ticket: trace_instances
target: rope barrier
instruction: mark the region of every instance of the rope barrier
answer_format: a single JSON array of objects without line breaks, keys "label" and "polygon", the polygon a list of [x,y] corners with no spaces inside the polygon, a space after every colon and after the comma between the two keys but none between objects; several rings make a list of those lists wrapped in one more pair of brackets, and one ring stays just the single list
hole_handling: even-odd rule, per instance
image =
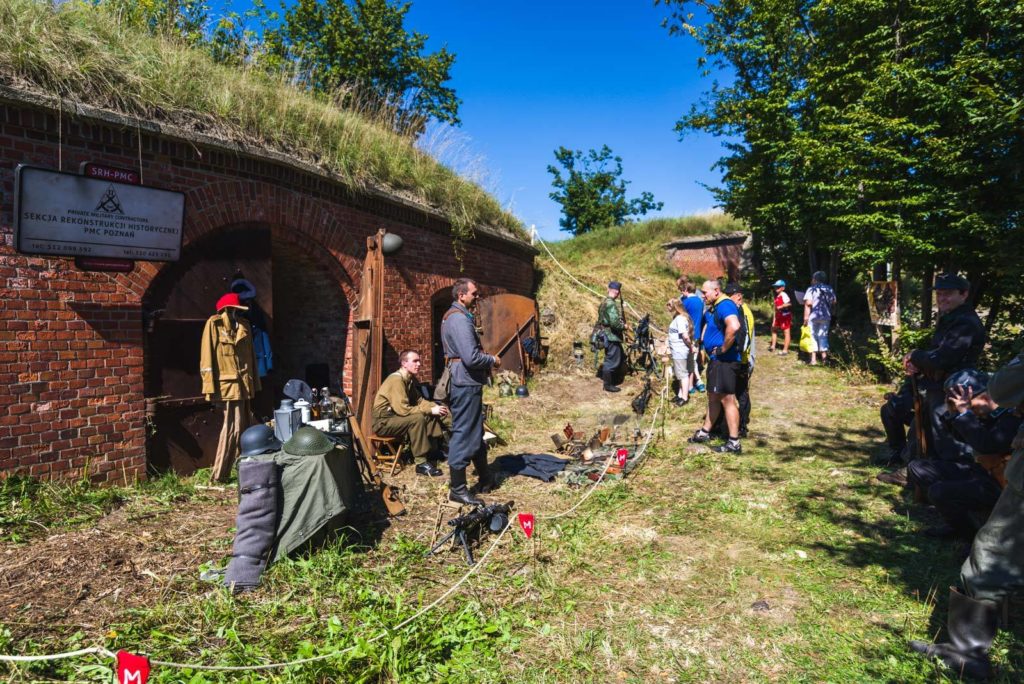
[{"label": "rope barrier", "polygon": [[[533,234],[547,253],[550,258],[568,277],[582,288],[598,297],[603,299],[604,295],[588,286],[577,278],[564,267],[553,254],[546,243],[534,229]],[[630,303],[623,300],[623,306],[639,320],[643,317]],[[660,328],[653,323],[650,323],[651,328],[661,333],[665,334]]]},{"label": "rope barrier", "polygon": [[0,661],[7,662],[24,663],[50,661],[74,658],[86,655],[95,654],[101,655],[111,659],[116,657],[114,653],[102,647],[95,646],[77,650],[55,654],[51,654],[32,656],[23,656],[0,654]]}]

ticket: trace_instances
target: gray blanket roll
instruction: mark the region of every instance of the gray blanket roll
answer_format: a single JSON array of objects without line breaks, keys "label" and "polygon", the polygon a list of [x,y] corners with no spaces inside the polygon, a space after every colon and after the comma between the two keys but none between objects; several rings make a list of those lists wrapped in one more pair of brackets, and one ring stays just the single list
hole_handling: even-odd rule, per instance
[{"label": "gray blanket roll", "polygon": [[224,584],[236,592],[252,589],[259,585],[261,575],[267,564],[275,539],[281,497],[279,468],[273,461],[258,461],[243,459],[239,465],[239,484],[240,498],[232,556],[226,571]]}]

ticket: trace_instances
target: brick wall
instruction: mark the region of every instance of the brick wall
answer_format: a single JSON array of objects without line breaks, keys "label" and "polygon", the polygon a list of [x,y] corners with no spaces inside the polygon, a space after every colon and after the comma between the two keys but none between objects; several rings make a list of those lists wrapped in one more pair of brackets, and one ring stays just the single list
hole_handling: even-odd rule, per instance
[{"label": "brick wall", "polygon": [[[63,113],[59,134],[57,113],[18,102],[0,102],[0,381],[0,474],[23,473],[46,478],[74,478],[85,474],[97,481],[133,480],[146,474],[143,379],[145,365],[143,311],[148,289],[166,264],[140,261],[129,275],[76,271],[71,259],[25,257],[15,252],[13,231],[14,169],[20,163],[74,171],[85,160],[137,170],[140,143],[136,127]],[[185,249],[200,238],[241,225],[265,225],[272,230],[285,273],[307,267],[333,316],[345,315],[355,307],[366,237],[382,227],[405,238],[404,250],[387,261],[385,303],[386,367],[395,365],[394,352],[405,347],[431,348],[431,297],[463,274],[478,279],[484,292],[532,293],[533,250],[483,233],[467,248],[462,274],[453,254],[447,224],[422,208],[383,198],[357,195],[320,174],[280,160],[250,156],[231,149],[142,130],[142,169],[145,185],[186,192]],[[294,354],[328,355],[332,376],[351,367],[351,321],[316,322],[315,316],[282,311],[282,307],[303,305],[302,283],[275,301],[274,317],[289,317],[308,332],[309,346],[297,345]]]},{"label": "brick wall", "polygon": [[698,276],[711,279],[716,278],[725,278],[731,281],[739,280],[749,261],[746,245],[750,235],[743,233],[730,233],[719,236],[697,236],[683,239],[663,245],[667,252],[668,259],[681,275]]}]

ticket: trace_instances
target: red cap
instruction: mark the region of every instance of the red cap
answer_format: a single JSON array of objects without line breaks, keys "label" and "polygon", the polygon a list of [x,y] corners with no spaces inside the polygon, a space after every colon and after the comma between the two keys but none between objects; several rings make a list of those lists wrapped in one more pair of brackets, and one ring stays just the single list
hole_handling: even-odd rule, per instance
[{"label": "red cap", "polygon": [[217,301],[216,308],[218,312],[227,307],[232,307],[244,310],[248,310],[248,307],[241,305],[239,295],[235,293],[229,293],[224,295]]}]

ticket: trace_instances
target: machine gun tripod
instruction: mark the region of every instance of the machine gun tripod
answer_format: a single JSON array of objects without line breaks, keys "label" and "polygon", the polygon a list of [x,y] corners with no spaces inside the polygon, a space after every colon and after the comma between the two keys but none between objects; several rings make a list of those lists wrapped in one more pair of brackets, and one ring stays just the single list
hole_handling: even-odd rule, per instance
[{"label": "machine gun tripod", "polygon": [[508,524],[508,516],[514,505],[514,500],[503,504],[492,504],[475,507],[469,512],[451,519],[447,523],[453,529],[438,541],[427,553],[428,557],[436,553],[446,543],[450,540],[461,545],[468,565],[472,566],[476,562],[473,556],[470,540],[470,534],[474,533],[479,536],[480,528],[486,524],[491,532],[501,532]]}]

